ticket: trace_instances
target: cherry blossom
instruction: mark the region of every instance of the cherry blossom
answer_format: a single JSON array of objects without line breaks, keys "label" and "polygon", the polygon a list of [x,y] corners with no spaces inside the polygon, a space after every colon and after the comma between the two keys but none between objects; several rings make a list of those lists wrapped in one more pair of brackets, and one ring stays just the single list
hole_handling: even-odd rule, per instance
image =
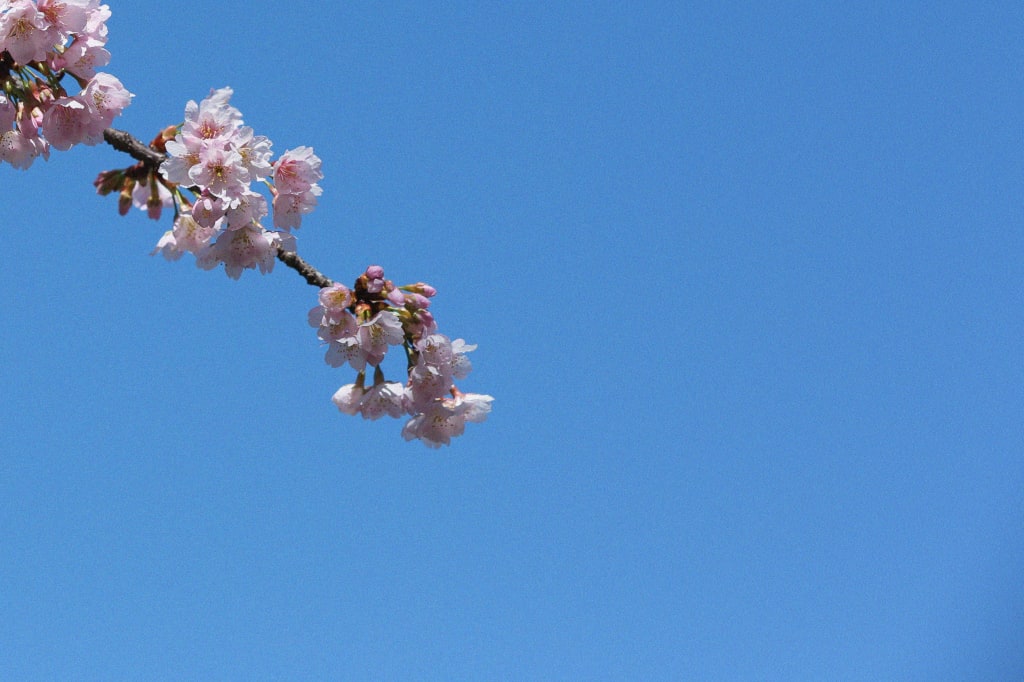
[{"label": "cherry blossom", "polygon": [[227,141],[237,130],[243,122],[241,112],[227,103],[233,93],[232,89],[227,87],[211,91],[210,95],[197,104],[194,100],[187,103],[181,133],[183,137],[190,137],[208,141],[220,139]]},{"label": "cherry blossom", "polygon": [[93,120],[90,132],[95,135],[101,134],[123,110],[130,102],[133,96],[116,77],[106,73],[98,73],[91,79],[82,92],[82,96],[93,115]]},{"label": "cherry blossom", "polygon": [[312,148],[303,146],[286,152],[273,164],[273,177],[276,193],[273,204],[275,226],[287,229],[300,227],[302,215],[309,213],[317,205],[317,197],[323,193],[317,181],[322,179],[321,160],[313,152]]},{"label": "cherry blossom", "polygon": [[247,190],[236,196],[234,205],[224,213],[227,229],[234,230],[259,224],[260,219],[268,214],[266,198],[261,194]]},{"label": "cherry blossom", "polygon": [[275,197],[273,202],[275,226],[285,229],[296,228],[300,227],[302,216],[311,212],[317,204],[317,197],[323,192],[319,186],[314,186],[301,194],[280,193]]},{"label": "cherry blossom", "polygon": [[60,98],[51,104],[44,113],[42,121],[42,126],[45,131],[47,140],[54,149],[65,151],[91,137],[90,131],[93,124],[93,114],[89,108],[80,96]]},{"label": "cherry blossom", "polygon": [[213,145],[205,145],[200,153],[200,162],[190,169],[189,176],[193,183],[203,188],[211,194],[219,198],[230,200],[237,198],[241,193],[248,190],[250,179],[249,174],[242,164],[242,157],[236,151]]},{"label": "cherry blossom", "polygon": [[332,401],[342,413],[353,416],[360,413],[360,407],[365,390],[361,385],[353,384],[348,384],[339,388],[332,397]]},{"label": "cherry blossom", "polygon": [[26,169],[30,167],[35,158],[43,152],[45,143],[35,138],[26,137],[18,128],[11,130],[4,130],[0,135],[0,161],[6,162],[19,169]]},{"label": "cherry blossom", "polygon": [[45,15],[39,11],[36,5],[29,0],[7,0],[5,11],[0,17],[0,51],[7,51],[17,63],[24,64],[45,59],[46,54],[56,43],[55,36],[48,30],[49,26]]},{"label": "cherry blossom", "polygon": [[400,320],[394,312],[386,310],[378,313],[372,318],[360,324],[356,337],[358,345],[364,354],[368,363],[375,366],[382,361],[389,346],[403,343],[404,337]]},{"label": "cherry blossom", "polygon": [[309,191],[323,176],[321,170],[321,160],[313,152],[313,148],[303,146],[287,151],[273,164],[274,182],[278,192],[289,194],[299,194]]},{"label": "cherry blossom", "polygon": [[221,233],[215,240],[196,255],[196,262],[200,268],[210,270],[223,263],[226,273],[233,279],[238,279],[244,269],[258,269],[265,274],[273,270],[277,249],[288,248],[293,240],[290,236],[267,230],[258,226],[252,226]]},{"label": "cherry blossom", "polygon": [[346,308],[354,304],[355,300],[353,293],[349,288],[340,283],[336,283],[331,286],[321,289],[318,298],[320,302],[320,307],[326,319],[332,319],[336,316],[344,312]]},{"label": "cherry blossom", "polygon": [[54,55],[50,61],[51,69],[55,71],[65,70],[80,78],[89,79],[96,75],[96,68],[104,66],[109,63],[111,56],[109,51],[104,47],[104,43],[94,38],[78,36],[74,41],[64,52]]},{"label": "cherry blossom", "polygon": [[90,12],[90,5],[95,4],[90,0],[37,0],[37,10],[42,14],[49,29],[56,33],[54,42],[63,43],[71,34],[80,33],[86,28]]},{"label": "cherry blossom", "polygon": [[167,232],[158,242],[152,254],[161,253],[167,260],[177,260],[186,252],[196,254],[204,250],[217,232],[215,228],[201,226],[189,213],[181,213],[175,221],[172,230]]},{"label": "cherry blossom", "polygon": [[380,382],[367,390],[360,403],[360,412],[363,417],[370,420],[376,420],[385,415],[395,418],[401,417],[407,413],[405,389],[401,383],[395,382]]}]

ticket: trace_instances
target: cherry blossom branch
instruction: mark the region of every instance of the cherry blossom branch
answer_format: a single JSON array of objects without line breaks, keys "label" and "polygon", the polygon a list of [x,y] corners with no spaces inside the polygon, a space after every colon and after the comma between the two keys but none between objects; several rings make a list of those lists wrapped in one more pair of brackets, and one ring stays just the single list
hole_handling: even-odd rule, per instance
[{"label": "cherry blossom branch", "polygon": [[[406,419],[401,436],[437,448],[463,433],[467,423],[485,421],[494,397],[460,391],[453,381],[464,379],[472,366],[466,355],[476,347],[440,333],[429,307],[436,290],[422,281],[397,287],[377,264],[369,266],[351,289],[328,278],[296,253],[292,231],[315,206],[320,195],[321,161],[310,146],[291,148],[273,160],[272,141],[244,126],[240,110],[230,105],[231,87],[215,89],[199,103],[187,103],[183,123],[166,127],[148,144],[110,125],[134,97],[116,77],[94,70],[108,62],[106,21],[110,8],[93,0],[0,0],[0,55],[0,161],[25,170],[37,157],[48,158],[51,148],[63,152],[78,144],[94,144],[100,139],[135,160],[129,167],[101,171],[93,184],[100,195],[116,194],[121,216],[136,206],[158,221],[164,208],[174,207],[174,221],[151,252],[173,261],[190,252],[199,268],[210,270],[222,265],[227,276],[237,280],[247,268],[269,273],[277,260],[298,273],[310,285],[317,287],[319,304],[305,316],[327,347],[324,359],[332,368],[348,365],[357,372],[355,382],[341,387],[331,398],[340,412],[373,420],[386,416]],[[400,381],[387,381],[381,365],[389,346],[405,350],[406,370]],[[80,87],[78,94],[70,94],[62,83],[66,75]],[[267,186],[271,199],[252,188],[253,181]],[[272,212],[272,230],[260,222]],[[367,386],[368,368],[373,366],[372,385]]]},{"label": "cherry blossom branch", "polygon": [[[125,153],[137,160],[153,171],[157,170],[167,156],[153,149],[126,131],[110,128],[106,128],[103,133],[104,140],[115,149]],[[296,253],[279,249],[277,253],[277,259],[294,270],[309,284],[318,288],[324,288],[332,285],[333,281],[322,273]]]}]

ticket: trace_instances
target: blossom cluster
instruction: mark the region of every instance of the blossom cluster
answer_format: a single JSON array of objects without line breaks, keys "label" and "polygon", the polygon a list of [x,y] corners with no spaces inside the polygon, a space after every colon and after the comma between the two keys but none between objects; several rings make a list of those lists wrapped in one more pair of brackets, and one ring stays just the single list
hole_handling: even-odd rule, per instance
[{"label": "blossom cluster", "polygon": [[[325,357],[326,363],[336,368],[348,364],[358,372],[355,382],[341,387],[333,396],[333,402],[342,413],[375,420],[385,415],[395,418],[409,417],[401,433],[406,440],[419,439],[429,447],[437,447],[464,433],[466,422],[484,422],[491,409],[492,396],[460,392],[453,382],[465,378],[473,367],[466,354],[477,347],[438,333],[436,321],[428,309],[436,290],[424,282],[398,287],[385,278],[381,266],[370,266],[351,289],[339,283],[320,289],[319,304],[309,312],[309,324],[317,328],[319,338],[328,346]],[[403,346],[407,362],[405,382],[386,381],[380,364],[391,346]],[[366,388],[367,366],[374,366],[372,385]]]},{"label": "blossom cluster", "polygon": [[[130,102],[132,96],[115,76],[95,70],[109,62],[110,54],[105,48],[107,37],[106,21],[110,16],[109,8],[95,0],[0,0],[0,162],[6,162],[17,168],[27,169],[37,157],[49,158],[50,147],[63,151],[77,144],[95,145],[102,140],[103,132]],[[72,96],[65,87],[67,75],[80,90]]]},{"label": "blossom cluster", "polygon": [[[194,253],[198,267],[211,269],[223,263],[228,275],[237,279],[245,268],[256,268],[265,273],[272,270],[278,250],[294,251],[294,238],[288,231],[301,225],[301,216],[313,210],[320,195],[321,161],[308,146],[287,151],[272,162],[271,141],[243,124],[241,112],[230,104],[231,88],[216,89],[203,101],[187,103],[184,123],[163,132],[151,146],[168,154],[158,173],[140,174],[128,169],[103,175],[96,181],[101,193],[112,191],[120,183],[122,198],[130,195],[133,203],[158,219],[161,207],[175,204],[176,216],[172,229],[159,240],[155,250],[172,261],[187,252]],[[270,188],[272,203],[252,186],[258,182]],[[275,230],[265,228],[261,221],[272,211]],[[191,192],[191,200],[182,190]]]}]

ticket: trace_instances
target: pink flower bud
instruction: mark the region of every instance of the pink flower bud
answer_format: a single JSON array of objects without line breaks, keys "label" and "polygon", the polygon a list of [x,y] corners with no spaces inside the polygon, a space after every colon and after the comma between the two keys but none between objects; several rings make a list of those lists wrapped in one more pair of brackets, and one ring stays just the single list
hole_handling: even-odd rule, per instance
[{"label": "pink flower bud", "polygon": [[430,285],[423,282],[419,282],[404,288],[427,297],[431,297],[435,296],[437,292],[435,288]]},{"label": "pink flower bud", "polygon": [[405,296],[402,291],[396,288],[389,290],[387,295],[387,299],[395,306],[402,306],[405,300]]}]

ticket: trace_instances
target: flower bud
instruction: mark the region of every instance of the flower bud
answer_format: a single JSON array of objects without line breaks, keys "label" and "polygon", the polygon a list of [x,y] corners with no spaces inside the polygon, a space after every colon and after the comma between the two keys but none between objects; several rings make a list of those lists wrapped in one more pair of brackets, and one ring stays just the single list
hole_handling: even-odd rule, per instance
[{"label": "flower bud", "polygon": [[435,288],[428,284],[423,282],[418,282],[414,284],[402,287],[404,290],[414,292],[427,297],[431,297],[435,296],[437,292]]},{"label": "flower bud", "polygon": [[133,191],[136,182],[130,178],[126,178],[121,190],[118,203],[118,211],[121,216],[126,215],[132,207],[133,201],[132,191]]}]

